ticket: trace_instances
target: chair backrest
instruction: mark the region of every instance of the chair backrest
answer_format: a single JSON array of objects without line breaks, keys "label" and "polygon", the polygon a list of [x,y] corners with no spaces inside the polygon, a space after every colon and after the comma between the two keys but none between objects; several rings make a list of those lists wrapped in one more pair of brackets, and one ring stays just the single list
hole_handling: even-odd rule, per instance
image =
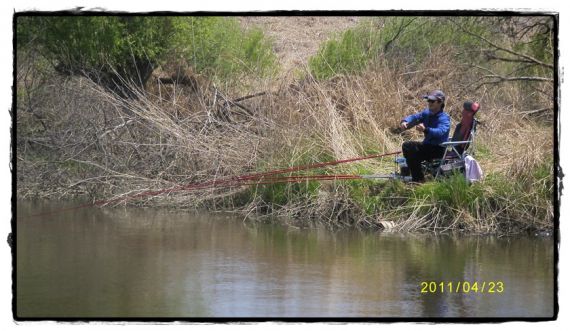
[{"label": "chair backrest", "polygon": [[465,165],[464,161],[468,153],[466,152],[469,148],[473,148],[473,144],[475,136],[478,121],[474,117],[480,106],[478,103],[469,102],[465,102],[463,109],[461,122],[457,124],[451,140],[440,145],[445,146],[445,151],[440,161],[436,171],[434,177],[457,170],[464,169]]},{"label": "chair backrest", "polygon": [[462,123],[458,123],[456,127],[453,135],[450,141],[454,142],[461,141],[467,141],[467,143],[462,144],[455,146],[456,152],[462,155],[470,146],[473,141],[476,131],[477,120],[474,118],[464,130]]},{"label": "chair backrest", "polygon": [[477,103],[469,102],[465,102],[462,113],[462,119],[457,125],[454,131],[451,141],[454,142],[462,141],[466,141],[468,143],[461,144],[454,146],[454,151],[460,155],[457,156],[462,156],[467,149],[472,145],[475,135],[478,121],[474,117],[477,112],[480,108],[480,105]]}]

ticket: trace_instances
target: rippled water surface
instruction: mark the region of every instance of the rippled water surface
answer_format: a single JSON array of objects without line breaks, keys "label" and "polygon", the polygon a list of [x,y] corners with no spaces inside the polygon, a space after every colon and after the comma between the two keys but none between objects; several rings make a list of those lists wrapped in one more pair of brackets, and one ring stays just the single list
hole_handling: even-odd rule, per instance
[{"label": "rippled water surface", "polygon": [[[552,238],[519,237],[511,238],[383,234],[350,230],[333,233],[325,229],[297,230],[277,225],[255,225],[243,223],[241,218],[220,214],[201,214],[148,209],[96,208],[80,209],[50,216],[29,218],[25,216],[74,205],[50,202],[18,202],[17,237],[16,312],[18,317],[81,317],[85,318],[122,317],[428,317],[548,317],[553,315],[554,295],[553,290],[554,246]],[[492,285],[495,293],[488,293]],[[485,281],[485,293],[481,293]]]}]

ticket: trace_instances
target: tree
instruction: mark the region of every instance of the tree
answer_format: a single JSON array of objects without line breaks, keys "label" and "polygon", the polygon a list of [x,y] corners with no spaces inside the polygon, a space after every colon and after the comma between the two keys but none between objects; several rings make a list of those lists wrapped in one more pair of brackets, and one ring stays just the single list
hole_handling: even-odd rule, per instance
[{"label": "tree", "polygon": [[168,61],[172,64],[180,62],[197,72],[227,80],[250,74],[263,75],[273,73],[277,62],[271,43],[260,30],[243,31],[237,20],[223,17],[203,17],[181,16],[177,17],[139,16],[16,16],[17,36],[17,49],[41,54],[57,72],[67,75],[83,75],[123,96],[130,96],[132,86],[143,88],[154,69]]},{"label": "tree", "polygon": [[48,60],[57,72],[67,75],[83,75],[123,96],[131,95],[129,86],[137,86],[142,88],[168,48],[174,29],[170,18],[160,17],[128,16],[78,16],[16,16],[17,38],[17,46],[18,50],[34,48]]},{"label": "tree", "polygon": [[457,18],[450,18],[449,20],[459,32],[480,40],[481,46],[473,51],[473,60],[470,65],[478,74],[478,79],[474,83],[477,89],[485,85],[497,85],[510,83],[521,84],[527,95],[533,95],[532,101],[528,103],[533,109],[525,109],[522,113],[531,115],[542,114],[552,115],[554,95],[553,85],[555,68],[553,61],[555,53],[554,45],[555,37],[554,32],[555,18],[551,16],[513,16],[493,18],[475,18],[480,22],[497,27],[495,32],[487,35],[473,31],[458,22]]}]

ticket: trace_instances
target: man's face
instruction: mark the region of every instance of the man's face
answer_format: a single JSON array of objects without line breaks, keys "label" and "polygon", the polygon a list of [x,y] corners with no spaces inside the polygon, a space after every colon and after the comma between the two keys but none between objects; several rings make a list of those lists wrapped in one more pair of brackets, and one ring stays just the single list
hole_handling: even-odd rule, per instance
[{"label": "man's face", "polygon": [[442,102],[439,100],[428,100],[428,106],[431,113],[434,114],[438,112],[441,108]]}]

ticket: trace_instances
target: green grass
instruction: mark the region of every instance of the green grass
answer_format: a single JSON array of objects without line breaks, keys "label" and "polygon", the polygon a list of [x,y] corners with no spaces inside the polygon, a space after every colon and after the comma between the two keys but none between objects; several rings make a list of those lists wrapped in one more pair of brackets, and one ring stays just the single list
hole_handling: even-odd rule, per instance
[{"label": "green grass", "polygon": [[428,201],[433,204],[438,205],[445,205],[455,209],[463,209],[472,211],[473,203],[477,198],[482,198],[483,193],[479,184],[470,184],[465,180],[465,176],[460,173],[451,175],[449,178],[424,183],[413,190],[413,196],[412,200],[419,201]]},{"label": "green grass", "polygon": [[479,144],[475,146],[475,150],[473,154],[478,158],[483,159],[489,158],[491,155],[491,150],[487,147],[480,144]]}]

